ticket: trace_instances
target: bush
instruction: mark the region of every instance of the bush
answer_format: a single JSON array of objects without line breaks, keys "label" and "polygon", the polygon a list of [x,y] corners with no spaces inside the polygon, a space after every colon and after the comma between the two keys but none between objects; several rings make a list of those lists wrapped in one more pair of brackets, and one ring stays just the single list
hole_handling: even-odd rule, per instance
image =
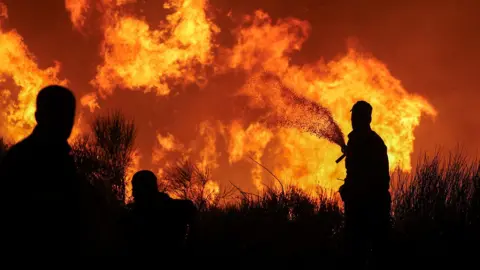
[{"label": "bush", "polygon": [[[235,199],[231,190],[210,189],[208,185],[211,181],[209,171],[200,169],[187,159],[167,168],[160,188],[177,198],[192,200],[201,212],[190,239],[190,251],[200,257],[214,254],[218,256],[234,256],[242,259],[275,256],[280,264],[291,262],[299,269],[298,263],[317,265],[319,254],[325,258],[322,264],[331,263],[341,256],[343,217],[342,208],[337,194],[319,188],[313,196],[294,186],[283,186],[279,178],[279,188],[267,188],[259,194],[251,194],[233,186],[238,193]],[[480,162],[469,160],[459,152],[445,156],[438,153],[432,157],[426,156],[417,166],[412,174],[397,173],[392,176],[392,206],[393,222],[391,254],[402,259],[402,263],[413,263],[422,258],[431,262],[443,263],[447,259],[474,258],[479,249],[480,233]],[[74,155],[79,169],[90,181],[102,183],[107,186],[108,196],[119,200],[117,186],[125,184],[125,170],[129,163],[129,154],[133,148],[134,126],[117,115],[95,122],[94,135],[81,138],[74,144]],[[228,197],[233,199],[222,205],[219,201]]]},{"label": "bush", "polygon": [[[295,187],[268,188],[261,194],[250,194],[238,189],[240,194],[237,201],[221,208],[210,208],[200,214],[199,231],[196,241],[197,253],[204,252],[225,255],[239,254],[244,258],[254,258],[258,253],[263,256],[274,255],[286,262],[290,259],[315,264],[312,260],[321,254],[329,258],[325,263],[333,263],[341,254],[343,215],[338,196],[319,188],[317,196],[312,196]],[[416,171],[411,176],[399,174],[393,182],[392,191],[393,226],[391,242],[391,255],[404,258],[403,262],[414,262],[422,258],[432,264],[434,258],[438,263],[462,258],[467,254],[473,255],[478,252],[479,228],[480,161],[470,161],[459,152],[444,158],[439,154],[431,158],[427,157],[418,165]]]},{"label": "bush", "polygon": [[126,201],[126,184],[127,169],[131,165],[136,135],[136,128],[134,122],[127,120],[120,112],[115,112],[102,116],[98,116],[91,125],[92,134],[78,138],[72,145],[74,157],[80,174],[96,186],[102,188],[109,200],[116,200],[122,204]]},{"label": "bush", "polygon": [[303,258],[304,262],[318,258],[319,255],[332,256],[338,253],[336,244],[342,221],[342,214],[336,201],[324,193],[320,193],[318,198],[314,198],[297,188],[289,186],[284,189],[269,188],[259,195],[249,194],[242,191],[238,202],[230,204],[221,208],[212,208],[201,213],[197,238],[195,242],[198,247],[195,251],[201,254],[205,252],[222,255],[232,255],[244,258],[254,258],[260,254],[264,256],[275,256],[285,262],[290,258]]},{"label": "bush", "polygon": [[453,254],[468,253],[471,245],[478,241],[479,221],[479,183],[480,161],[470,161],[459,152],[448,156],[444,160],[439,152],[431,158],[425,156],[424,160],[418,165],[415,173],[411,177],[399,176],[397,180],[399,184],[393,190],[393,205],[395,221],[395,229],[404,242],[409,247],[404,250],[409,250],[418,254],[447,258]]}]

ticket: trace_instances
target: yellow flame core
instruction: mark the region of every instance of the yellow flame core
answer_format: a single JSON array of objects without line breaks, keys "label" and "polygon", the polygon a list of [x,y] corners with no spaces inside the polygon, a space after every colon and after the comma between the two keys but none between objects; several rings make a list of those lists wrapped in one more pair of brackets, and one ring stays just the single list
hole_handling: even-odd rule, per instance
[{"label": "yellow flame core", "polygon": [[205,0],[171,0],[165,4],[165,8],[175,11],[167,17],[166,22],[161,25],[160,30],[152,29],[144,20],[128,15],[123,15],[119,12],[113,11],[107,20],[104,36],[103,48],[101,53],[104,59],[104,63],[98,67],[98,72],[93,84],[101,89],[101,95],[111,94],[116,86],[133,89],[142,89],[146,91],[154,91],[158,95],[167,95],[171,90],[168,82],[173,80],[177,82],[190,83],[199,81],[197,70],[197,66],[211,63],[213,58],[211,53],[213,34],[219,31],[218,27],[208,20],[205,13]]},{"label": "yellow flame core", "polygon": [[[309,28],[307,23],[292,19],[288,20],[279,20],[275,25],[265,13],[259,11],[252,17],[246,17],[251,26],[238,30],[238,43],[231,51],[230,68],[240,68],[253,75],[259,70],[271,72],[281,78],[283,84],[292,89],[297,95],[306,97],[328,108],[343,131],[351,131],[349,110],[357,100],[366,100],[374,107],[372,126],[383,138],[389,150],[390,165],[393,170],[397,165],[406,171],[411,171],[411,153],[413,152],[414,130],[419,124],[422,114],[433,116],[437,114],[434,108],[422,97],[408,93],[397,79],[392,76],[384,64],[370,56],[360,54],[350,48],[346,56],[325,65],[320,61],[314,64],[299,66],[290,63],[289,54],[301,47]],[[342,182],[333,180],[344,176],[344,169],[333,162],[340,153],[339,148],[323,139],[292,129],[282,129],[274,135],[281,141],[282,148],[276,148],[277,156],[274,171],[281,178],[306,190],[313,191],[315,186],[319,184],[325,187],[337,188]],[[268,95],[276,95],[275,90],[259,83],[247,86],[241,91],[258,101],[259,94],[255,91],[269,91]],[[271,97],[276,106],[276,110],[288,111],[292,110],[279,100],[275,101],[275,97]],[[308,116],[313,122],[314,115]]]},{"label": "yellow flame core", "polygon": [[[36,102],[36,97],[39,91],[44,87],[50,84],[66,84],[66,80],[61,80],[57,78],[58,73],[60,69],[60,65],[57,61],[54,66],[44,69],[40,69],[37,64],[35,58],[24,43],[22,38],[15,30],[5,31],[0,28],[0,82],[5,86],[0,90],[2,107],[0,110],[2,120],[0,125],[1,133],[6,135],[10,141],[16,142],[22,139],[30,133],[36,124],[35,116]],[[7,15],[5,6],[2,13],[5,18]]]}]

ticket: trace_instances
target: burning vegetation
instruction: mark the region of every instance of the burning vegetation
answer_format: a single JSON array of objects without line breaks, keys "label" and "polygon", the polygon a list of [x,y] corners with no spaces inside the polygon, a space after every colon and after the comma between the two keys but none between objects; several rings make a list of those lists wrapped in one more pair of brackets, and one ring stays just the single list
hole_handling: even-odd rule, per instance
[{"label": "burning vegetation", "polygon": [[[412,160],[415,132],[423,116],[436,118],[438,111],[426,98],[409,92],[380,60],[352,45],[341,55],[330,61],[315,58],[300,64],[292,59],[306,43],[312,30],[308,21],[288,17],[275,19],[262,9],[241,16],[228,13],[229,24],[221,23],[213,6],[205,0],[169,0],[148,16],[137,6],[149,1],[125,0],[65,0],[65,8],[71,22],[71,31],[76,31],[86,38],[100,36],[92,76],[86,82],[88,89],[78,94],[77,122],[70,140],[78,172],[102,192],[112,210],[125,209],[132,196],[131,179],[139,169],[151,169],[158,177],[158,187],[174,198],[192,200],[200,212],[199,222],[189,234],[189,248],[203,255],[237,255],[241,257],[258,253],[304,259],[305,263],[317,265],[321,253],[333,260],[342,253],[339,240],[342,236],[343,218],[336,191],[345,175],[343,166],[334,163],[351,127],[349,110],[357,100],[367,100],[373,107],[372,127],[385,140],[392,175],[393,219],[392,254],[412,263],[420,257],[462,258],[477,252],[480,204],[480,164],[460,154],[430,156],[413,167]],[[9,19],[7,5],[0,5],[0,161],[10,146],[30,133],[35,125],[35,99],[41,88],[50,84],[61,84],[76,89],[73,78],[62,78],[61,71],[68,67],[58,60],[48,66],[42,65],[15,27],[4,26]],[[160,119],[148,119],[148,129],[138,129],[136,123],[118,112],[106,113],[110,100],[118,110],[133,104],[122,93],[129,93],[139,98],[134,111],[143,117],[142,111],[159,112]],[[219,204],[225,198],[237,198],[232,204]],[[220,35],[227,35],[231,41],[227,42]]]},{"label": "burning vegetation", "polygon": [[[65,6],[72,23],[72,30],[88,35],[89,23],[100,23],[101,41],[98,53],[101,59],[96,68],[96,75],[90,80],[91,91],[80,97],[79,119],[71,141],[88,132],[83,124],[85,116],[102,110],[105,103],[120,91],[139,91],[160,100],[190,94],[182,88],[195,86],[198,91],[209,91],[214,99],[221,99],[227,90],[229,96],[245,102],[233,113],[225,116],[214,112],[200,114],[205,118],[196,123],[195,137],[186,139],[180,129],[166,130],[158,126],[151,126],[156,138],[151,149],[137,149],[133,164],[140,166],[141,158],[151,160],[149,166],[163,179],[165,169],[180,160],[191,160],[197,167],[211,171],[212,178],[209,185],[213,191],[230,181],[221,178],[222,164],[235,168],[235,171],[249,172],[249,179],[236,184],[252,192],[263,191],[271,177],[256,162],[244,163],[251,158],[265,165],[286,185],[292,185],[312,195],[318,187],[336,189],[341,183],[336,179],[345,177],[343,167],[333,162],[340,154],[340,148],[332,142],[342,145],[345,133],[350,130],[349,108],[359,99],[367,100],[374,108],[373,127],[385,140],[392,170],[399,166],[406,173],[412,170],[411,157],[415,138],[414,131],[423,115],[435,117],[438,111],[424,98],[408,92],[383,63],[370,55],[350,46],[345,54],[329,62],[318,59],[301,65],[291,62],[292,55],[301,50],[311,31],[309,22],[294,18],[272,19],[266,12],[259,10],[239,18],[229,17],[239,24],[233,29],[226,29],[216,22],[212,6],[205,0],[171,0],[166,2],[161,11],[167,16],[157,16],[155,23],[150,22],[136,8],[136,1],[87,0],[75,1],[65,0]],[[47,84],[56,83],[70,86],[68,78],[59,78],[59,72],[63,67],[59,61],[46,68],[40,68],[18,31],[4,29],[2,23],[0,31],[1,44],[0,49],[2,90],[0,131],[9,142],[16,142],[29,133],[34,125],[35,98],[38,91]],[[234,78],[230,89],[217,89],[215,82],[233,74]],[[232,44],[228,47],[219,42],[219,34],[232,31]],[[7,6],[2,5],[2,21],[8,20]],[[298,100],[308,103],[309,109],[299,109]]]}]

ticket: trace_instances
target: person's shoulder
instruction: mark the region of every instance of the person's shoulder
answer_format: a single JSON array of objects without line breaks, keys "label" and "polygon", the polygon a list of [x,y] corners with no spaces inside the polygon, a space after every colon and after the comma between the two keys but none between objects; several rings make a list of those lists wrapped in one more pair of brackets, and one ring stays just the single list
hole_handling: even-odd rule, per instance
[{"label": "person's shoulder", "polygon": [[21,169],[22,166],[31,166],[31,159],[32,153],[31,153],[28,140],[22,140],[9,148],[1,160],[0,165],[0,174],[2,178],[4,177],[8,178],[12,173],[18,177],[22,174],[27,174],[31,171]]},{"label": "person's shoulder", "polygon": [[8,149],[3,159],[5,161],[7,161],[13,159],[17,159],[21,157],[28,157],[28,155],[31,150],[30,142],[27,138],[15,144]]},{"label": "person's shoulder", "polygon": [[377,141],[379,142],[383,142],[383,139],[381,137],[376,131],[372,130],[370,134],[371,134],[371,138],[372,138]]},{"label": "person's shoulder", "polygon": [[370,138],[371,138],[371,142],[378,146],[386,148],[385,142],[384,141],[380,135],[376,132],[372,130]]},{"label": "person's shoulder", "polygon": [[352,131],[346,136],[350,139],[353,137],[355,137],[355,133],[356,132]]}]

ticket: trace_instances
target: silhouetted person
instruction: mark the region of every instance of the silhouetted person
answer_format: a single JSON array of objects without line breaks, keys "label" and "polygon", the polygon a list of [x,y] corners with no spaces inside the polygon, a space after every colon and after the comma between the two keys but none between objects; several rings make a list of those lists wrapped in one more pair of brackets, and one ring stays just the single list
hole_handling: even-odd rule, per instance
[{"label": "silhouetted person", "polygon": [[344,202],[345,212],[345,222],[349,262],[357,266],[362,265],[368,258],[370,248],[372,251],[373,264],[385,260],[390,223],[390,214],[391,200],[389,190],[390,177],[389,172],[389,163],[387,153],[387,148],[380,136],[370,128],[372,117],[372,106],[364,101],[359,101],[353,107],[351,117],[353,131],[348,135],[349,139],[345,150],[347,176],[344,184],[340,189],[340,193]]},{"label": "silhouetted person", "polygon": [[84,249],[82,242],[85,238],[84,221],[81,201],[82,191],[88,189],[88,185],[77,178],[73,159],[70,153],[71,149],[67,141],[70,136],[74,124],[76,105],[75,97],[71,91],[61,86],[51,85],[41,90],[37,96],[35,116],[37,123],[32,133],[26,138],[9,149],[0,166],[0,178],[2,190],[2,237],[1,242],[4,250],[9,253],[20,253],[24,255],[39,254],[50,256],[57,256],[61,254],[75,255],[80,250]]},{"label": "silhouetted person", "polygon": [[130,251],[132,255],[161,254],[166,255],[173,254],[182,250],[187,232],[187,228],[192,222],[196,209],[191,201],[185,200],[175,200],[169,197],[168,194],[158,191],[157,179],[154,173],[150,171],[144,170],[138,172],[133,176],[132,183],[132,190],[134,201],[130,206],[130,223],[129,237]]}]

